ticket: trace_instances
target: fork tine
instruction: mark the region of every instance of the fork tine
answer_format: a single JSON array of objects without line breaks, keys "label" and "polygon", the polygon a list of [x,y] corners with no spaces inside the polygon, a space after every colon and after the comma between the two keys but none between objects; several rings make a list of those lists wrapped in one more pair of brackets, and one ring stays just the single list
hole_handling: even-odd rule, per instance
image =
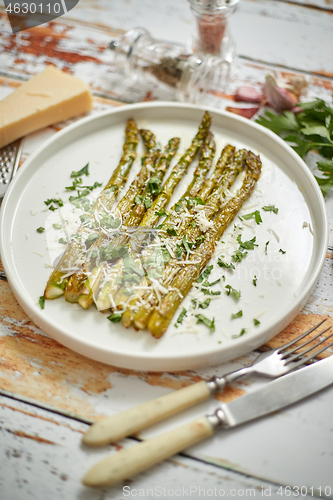
[{"label": "fork tine", "polygon": [[278,353],[282,353],[289,347],[293,345],[303,338],[307,335],[309,334],[321,325],[326,321],[326,318],[319,323],[315,326],[310,329],[306,332],[300,335],[300,336],[286,344],[282,346],[277,351]]},{"label": "fork tine", "polygon": [[[326,346],[325,346],[318,350],[314,353],[310,355],[303,358],[303,357],[298,361],[294,363],[292,370],[293,368],[293,370],[306,363],[317,356],[317,355],[333,346],[333,342]],[[333,333],[328,337],[327,338],[331,337],[333,334]],[[310,350],[312,349],[308,349],[306,352]],[[320,343],[316,344],[319,345]],[[326,340],[328,339],[323,339]]]},{"label": "fork tine", "polygon": [[[289,358],[289,356],[286,360],[286,364],[301,356],[302,356],[309,352],[314,350],[316,348],[322,344],[331,337],[332,337],[333,333],[333,331],[331,334],[326,337],[322,340],[318,342],[313,346],[308,347],[306,350],[295,353],[294,355]],[[314,357],[318,354],[314,354],[310,356],[313,357]]]},{"label": "fork tine", "polygon": [[[300,345],[297,346],[292,349],[285,352],[284,355],[284,356],[289,358],[289,354],[290,355],[297,351],[301,349],[321,336],[329,330],[330,330],[331,327],[328,327],[327,329],[323,331],[306,341]],[[304,353],[308,352],[308,351],[313,349],[319,345],[323,341],[321,341],[309,349],[302,352]],[[332,334],[327,337],[328,339]]]}]

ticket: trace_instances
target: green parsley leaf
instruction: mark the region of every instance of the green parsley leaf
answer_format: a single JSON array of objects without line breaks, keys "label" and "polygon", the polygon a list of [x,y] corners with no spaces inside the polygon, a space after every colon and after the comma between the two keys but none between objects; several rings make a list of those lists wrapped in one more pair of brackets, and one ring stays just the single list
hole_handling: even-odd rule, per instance
[{"label": "green parsley leaf", "polygon": [[241,240],[241,236],[240,233],[237,237],[238,244],[239,242],[240,244],[240,248],[243,249],[255,249],[253,248],[259,245],[255,244],[256,238],[257,237],[253,237],[251,240],[243,241]]},{"label": "green parsley leaf", "polygon": [[241,294],[241,292],[236,290],[236,289],[229,285],[226,285],[225,287],[227,295],[231,295],[232,296],[237,300],[240,298]]},{"label": "green parsley leaf", "polygon": [[283,255],[284,254],[287,252],[281,249],[279,249],[279,253],[280,251]]},{"label": "green parsley leaf", "polygon": [[187,316],[187,310],[184,308],[183,308],[177,319],[175,324],[173,325],[177,327],[178,327],[178,325],[182,323],[185,316]]},{"label": "green parsley leaf", "polygon": [[147,190],[151,192],[154,196],[156,196],[160,193],[161,189],[160,184],[161,184],[161,180],[160,179],[156,177],[153,177],[149,179],[147,183]]},{"label": "green parsley leaf", "polygon": [[211,299],[207,298],[204,302],[200,302],[196,299],[192,299],[192,302],[194,306],[194,308],[198,308],[205,309],[210,305]]},{"label": "green parsley leaf", "polygon": [[90,233],[86,240],[86,243],[92,243],[97,240],[100,236],[98,233]]},{"label": "green parsley leaf", "polygon": [[236,319],[242,317],[243,315],[243,313],[241,309],[240,311],[239,311],[236,313],[232,313],[231,316],[232,319]]},{"label": "green parsley leaf", "polygon": [[181,209],[182,205],[182,201],[184,200],[180,200],[180,202],[175,204],[175,212],[179,213]]},{"label": "green parsley leaf", "polygon": [[58,223],[54,223],[53,226],[53,228],[58,230],[62,229],[62,225]]},{"label": "green parsley leaf", "polygon": [[87,163],[81,170],[74,172],[76,171],[72,171],[71,176],[71,178],[76,178],[81,176],[84,175],[88,176],[89,174],[88,167],[89,169],[89,163]]},{"label": "green parsley leaf", "polygon": [[39,299],[39,305],[41,308],[42,309],[46,308],[45,307],[45,298],[44,296],[40,296]]},{"label": "green parsley leaf", "polygon": [[220,257],[217,262],[220,267],[225,267],[225,268],[234,270],[235,268],[235,266],[231,263],[228,264],[224,262]]},{"label": "green parsley leaf", "polygon": [[121,312],[116,312],[118,313],[114,313],[108,316],[107,319],[112,322],[120,322],[122,318],[122,314],[124,314]]},{"label": "green parsley leaf", "polygon": [[35,230],[39,233],[43,233],[45,230],[45,228],[43,227],[39,227]]},{"label": "green parsley leaf", "polygon": [[215,320],[214,318],[211,320],[203,315],[202,314],[195,315],[196,319],[197,317],[197,324],[203,324],[207,326],[211,331],[211,332],[215,332]]},{"label": "green parsley leaf", "polygon": [[271,241],[267,241],[265,244],[265,250],[264,251],[265,255],[267,255],[267,251],[268,245],[270,242]]},{"label": "green parsley leaf", "polygon": [[277,214],[278,212],[278,208],[277,208],[273,205],[267,205],[269,206],[264,206],[261,208],[265,211],[273,212],[273,213]]},{"label": "green parsley leaf", "polygon": [[333,188],[333,158],[330,160],[325,160],[317,162],[317,166],[319,170],[323,173],[323,177],[319,177],[315,176],[316,179],[319,185],[324,196]]},{"label": "green parsley leaf", "polygon": [[215,282],[210,282],[207,280],[205,280],[202,284],[202,286],[207,287],[211,287],[220,282],[220,278],[214,281]]},{"label": "green parsley leaf", "polygon": [[176,258],[179,260],[183,259],[182,258],[182,256],[183,252],[181,247],[178,243],[176,246]]},{"label": "green parsley leaf", "polygon": [[135,199],[134,201],[136,205],[138,205],[142,203],[143,201],[143,196],[139,195],[137,195],[136,194]]},{"label": "green parsley leaf", "polygon": [[248,254],[248,252],[246,251],[242,251],[242,249],[240,248],[237,250],[236,250],[232,256],[232,259],[236,262],[241,262]]},{"label": "green parsley leaf", "polygon": [[208,278],[213,268],[213,265],[209,265],[211,266],[207,266],[206,268],[200,275],[196,281],[198,282],[196,283],[202,283],[204,279]]},{"label": "green parsley leaf", "polygon": [[265,116],[260,116],[256,121],[279,135],[293,147],[293,148],[303,159],[309,151],[314,150],[323,157],[328,159],[327,162],[320,159],[317,163],[317,168],[323,172],[324,177],[315,177],[318,183],[324,196],[333,188],[333,129],[332,125],[333,115],[333,109],[321,99],[317,99],[313,101],[297,104],[303,110],[296,114],[290,111],[285,111],[281,116],[266,110]]},{"label": "green parsley leaf", "polygon": [[[59,207],[63,207],[63,201],[60,199],[50,198],[52,199],[48,199],[45,201],[44,202],[48,207],[49,210],[54,211]],[[56,207],[53,205],[58,205],[58,207]]]},{"label": "green parsley leaf", "polygon": [[257,286],[257,279],[256,274],[253,278],[253,282],[252,280],[254,286]]},{"label": "green parsley leaf", "polygon": [[201,198],[192,197],[188,197],[187,200],[187,208],[189,208],[193,205],[200,205],[204,206],[205,204]]},{"label": "green parsley leaf", "polygon": [[238,217],[242,220],[248,220],[252,218],[254,218],[256,223],[259,225],[262,221],[260,213],[258,210],[255,210],[254,212],[240,216]]},{"label": "green parsley leaf", "polygon": [[259,325],[260,323],[260,321],[258,319],[254,318],[253,321],[255,326]]},{"label": "green parsley leaf", "polygon": [[150,197],[149,196],[145,196],[144,201],[145,208],[148,209],[152,206],[152,201]]},{"label": "green parsley leaf", "polygon": [[[216,296],[221,295],[221,291],[212,291],[207,288],[202,288],[200,289],[204,294],[205,295],[209,295]],[[198,289],[199,289],[199,287],[195,287]]]},{"label": "green parsley leaf", "polygon": [[58,239],[58,243],[62,244],[67,245],[68,243],[65,239],[61,237],[62,238]]},{"label": "green parsley leaf", "polygon": [[172,236],[177,236],[177,234],[176,230],[175,230],[171,228],[167,228],[167,233]]},{"label": "green parsley leaf", "polygon": [[156,212],[154,213],[160,217],[165,216],[167,216],[167,213],[163,210],[159,212],[158,211],[154,211]]},{"label": "green parsley leaf", "polygon": [[71,186],[69,186],[65,187],[65,190],[68,190],[73,191],[77,189],[78,184],[81,184],[82,182],[82,178],[77,178],[75,179],[74,179]]}]

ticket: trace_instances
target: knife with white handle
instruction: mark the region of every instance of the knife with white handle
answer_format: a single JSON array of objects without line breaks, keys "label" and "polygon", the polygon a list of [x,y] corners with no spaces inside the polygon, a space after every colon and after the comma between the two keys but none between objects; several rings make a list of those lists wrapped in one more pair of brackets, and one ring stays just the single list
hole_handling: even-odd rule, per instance
[{"label": "knife with white handle", "polygon": [[313,364],[268,383],[263,387],[253,392],[240,397],[230,403],[220,405],[214,413],[197,419],[182,426],[128,448],[115,453],[99,462],[90,469],[83,478],[83,483],[87,486],[109,486],[131,477],[189,447],[212,435],[217,428],[232,428],[281,409],[305,398],[323,389],[333,383],[333,355]]}]

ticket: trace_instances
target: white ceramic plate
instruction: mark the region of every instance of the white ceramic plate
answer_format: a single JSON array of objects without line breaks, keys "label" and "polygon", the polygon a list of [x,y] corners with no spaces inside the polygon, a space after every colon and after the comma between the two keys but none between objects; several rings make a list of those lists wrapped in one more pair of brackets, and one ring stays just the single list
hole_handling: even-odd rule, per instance
[{"label": "white ceramic plate", "polygon": [[[66,303],[63,298],[47,302],[43,311],[38,304],[38,299],[43,293],[54,256],[48,247],[45,233],[37,233],[36,228],[44,226],[51,212],[45,209],[44,199],[57,197],[68,198],[63,188],[71,184],[70,173],[81,168],[89,161],[91,174],[87,181],[90,185],[96,180],[106,182],[121,155],[126,119],[134,117],[140,126],[149,127],[164,145],[171,136],[179,135],[181,139],[180,154],[184,151],[195,134],[204,110],[196,106],[173,103],[145,103],[120,108],[77,122],[58,133],[27,160],[10,186],[2,206],[1,219],[1,256],[10,285],[21,306],[38,326],[62,344],[86,356],[112,365],[139,370],[172,371],[202,367],[225,361],[255,348],[274,336],[292,320],[309,298],[323,264],[327,246],[327,222],[323,198],[315,181],[305,164],[282,140],[268,130],[236,115],[211,110],[218,154],[227,142],[250,149],[261,156],[263,168],[256,190],[239,213],[244,214],[259,210],[263,221],[259,226],[252,219],[246,224],[236,217],[235,223],[242,226],[242,241],[256,237],[257,247],[231,271],[215,265],[209,280],[222,279],[213,289],[223,292],[207,308],[196,312],[215,319],[216,330],[212,334],[205,325],[194,325],[186,319],[179,329],[172,325],[160,340],[153,339],[148,331],[138,332],[124,329],[120,323],[112,323],[94,308],[84,312],[78,305]],[[231,255],[239,245],[232,238],[234,224],[230,225],[218,250],[229,263]],[[175,198],[180,197],[193,172],[194,163],[175,194]],[[227,295],[224,287],[228,284],[242,293],[239,301]],[[276,205],[278,214],[261,209],[267,205]],[[184,306],[191,312],[191,297],[187,297],[180,309]],[[232,319],[231,315],[242,310],[242,317]],[[260,321],[260,325],[254,326],[254,318]],[[131,176],[138,168],[139,159]],[[257,278],[255,287],[252,279]]]}]

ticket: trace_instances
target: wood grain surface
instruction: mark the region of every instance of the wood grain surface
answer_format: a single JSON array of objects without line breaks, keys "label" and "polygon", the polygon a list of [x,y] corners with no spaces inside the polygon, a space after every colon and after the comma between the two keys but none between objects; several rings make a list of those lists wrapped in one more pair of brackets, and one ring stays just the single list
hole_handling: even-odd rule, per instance
[{"label": "wood grain surface", "polygon": [[[124,487],[141,489],[144,498],[170,497],[165,491],[160,495],[156,487],[167,488],[172,484],[185,498],[192,487],[193,498],[199,498],[199,487],[223,490],[225,496],[244,496],[247,490],[257,496],[280,499],[279,487],[292,484],[309,488],[303,498],[333,496],[333,486],[331,470],[333,444],[330,420],[332,391],[328,390],[311,402],[241,430],[217,436],[129,482],[109,490],[88,490],[79,484],[83,473],[96,461],[118,448],[112,447],[97,451],[80,446],[80,439],[89,423],[195,382],[239,368],[253,362],[259,353],[252,352],[226,364],[201,370],[173,373],[136,372],[98,363],[67,349],[41,331],[17,304],[0,262],[0,476],[0,500],[53,499],[81,499],[124,498]],[[4,7],[0,3],[0,99],[51,64],[86,81],[91,87],[94,98],[93,114],[131,102],[174,99],[172,92],[159,86],[138,85],[116,73],[113,54],[108,47],[110,40],[119,38],[127,29],[142,25],[160,39],[188,45],[195,25],[188,3],[171,0],[159,3],[152,0],[134,1],[81,0],[67,15],[47,24],[12,35]],[[307,100],[319,97],[331,103],[333,89],[332,28],[333,0],[295,1],[241,0],[229,23],[240,54],[228,89],[220,95],[220,109],[234,102],[234,94],[239,85],[251,85],[260,90],[268,72],[273,72],[280,79],[300,75],[306,77],[308,84]],[[333,326],[333,196],[331,192],[326,199],[330,225],[330,241],[325,263],[311,298],[291,324],[261,349],[276,348],[325,318],[328,326]],[[214,409],[219,401],[228,402],[263,383],[255,378],[228,386],[212,400],[142,434],[145,438]],[[21,164],[48,138],[74,120],[34,133],[25,139]],[[119,447],[133,445],[133,439],[120,442]],[[290,443],[289,456],[283,451]],[[314,161],[308,164],[314,170]]]}]

